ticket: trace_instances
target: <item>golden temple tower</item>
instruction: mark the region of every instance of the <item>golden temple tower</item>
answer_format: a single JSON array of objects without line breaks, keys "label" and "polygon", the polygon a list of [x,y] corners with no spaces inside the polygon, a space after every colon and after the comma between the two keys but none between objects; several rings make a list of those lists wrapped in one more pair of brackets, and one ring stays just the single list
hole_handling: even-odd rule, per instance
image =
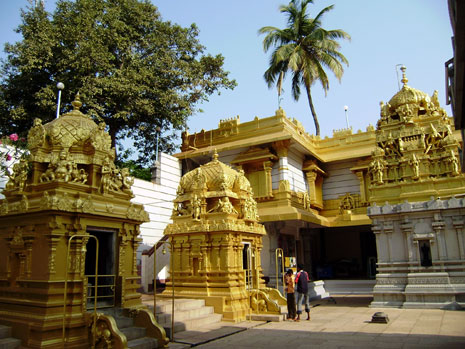
[{"label": "golden temple tower", "polygon": [[408,80],[405,74],[405,67],[402,67],[403,73],[402,81],[404,85],[401,90],[392,97],[388,103],[381,102],[381,117],[378,123],[376,133],[376,146],[372,154],[372,160],[369,167],[370,181],[369,190],[371,203],[382,205],[386,202],[393,204],[403,202],[408,199],[410,202],[428,200],[432,197],[449,197],[453,195],[462,194],[465,186],[465,177],[461,175],[458,152],[459,144],[453,133],[453,125],[451,120],[440,106],[436,90],[431,97],[423,92],[407,85]]},{"label": "golden temple tower", "polygon": [[114,163],[115,150],[111,146],[111,140],[103,122],[98,125],[80,111],[81,103],[78,95],[73,103],[74,110],[44,125],[36,118],[28,136],[29,159],[16,164],[4,191],[5,199],[0,201],[0,323],[12,327],[13,336],[22,340],[22,346],[30,348],[90,348],[93,340],[120,348],[127,346],[126,338],[118,329],[112,316],[93,312],[97,308],[119,308],[131,311],[136,322],[143,321],[137,318],[145,317],[154,332],[158,331],[161,347],[165,344],[164,330],[154,324],[153,315],[143,310],[139,292],[139,277],[137,273],[136,251],[139,244],[139,225],[149,218],[143,206],[130,203],[132,179],[126,169],[119,170]]},{"label": "golden temple tower", "polygon": [[432,96],[408,86],[403,66],[403,88],[385,104],[381,102],[381,115],[376,132],[376,145],[369,168],[370,182],[368,187],[370,206],[366,211],[372,221],[372,230],[376,237],[377,251],[377,267],[376,284],[373,289],[373,307],[433,308],[459,309],[465,305],[463,297],[465,290],[464,277],[465,273],[464,210],[465,175],[460,171],[459,158],[459,143],[454,136],[452,121],[440,106],[436,90]]},{"label": "golden temple tower", "polygon": [[277,290],[265,288],[262,276],[260,253],[262,248],[262,238],[266,233],[263,225],[258,223],[257,207],[250,184],[243,172],[237,171],[219,161],[215,151],[212,161],[193,170],[182,177],[179,185],[172,215],[173,223],[166,227],[164,234],[169,236],[172,247],[173,269],[164,294],[171,295],[174,280],[176,297],[205,299],[206,304],[215,307],[215,313],[223,313],[223,321],[244,321],[250,312],[262,314],[279,314],[284,299]]}]

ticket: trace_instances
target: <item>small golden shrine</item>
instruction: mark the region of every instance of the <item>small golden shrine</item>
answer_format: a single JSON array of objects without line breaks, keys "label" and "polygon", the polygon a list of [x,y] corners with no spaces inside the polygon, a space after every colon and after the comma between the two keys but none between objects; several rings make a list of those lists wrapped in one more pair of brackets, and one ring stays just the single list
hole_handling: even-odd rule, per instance
[{"label": "small golden shrine", "polygon": [[169,236],[172,247],[173,269],[164,294],[171,295],[174,277],[174,292],[176,297],[195,298],[205,299],[207,305],[214,306],[215,312],[223,314],[223,321],[244,321],[249,314],[280,314],[280,305],[286,304],[284,299],[277,290],[266,288],[262,279],[261,258],[262,238],[266,233],[263,225],[258,222],[257,207],[250,184],[242,171],[237,171],[219,161],[215,151],[212,161],[193,170],[182,177],[177,191],[172,217],[173,223],[166,227],[164,234]]},{"label": "small golden shrine", "polygon": [[437,91],[431,96],[407,85],[408,80],[405,74],[405,67],[402,67],[403,75],[402,81],[404,85],[400,91],[392,97],[388,103],[380,102],[381,117],[378,123],[376,133],[376,147],[372,153],[372,160],[369,166],[369,171],[371,183],[369,187],[370,197],[370,202],[382,206],[386,201],[392,204],[403,202],[407,199],[411,202],[428,200],[432,197],[449,197],[458,193],[462,193],[465,185],[465,177],[461,174],[458,153],[459,144],[453,134],[452,121],[447,115],[444,109],[440,107]]},{"label": "small golden shrine", "polygon": [[0,323],[11,327],[13,336],[22,340],[22,346],[30,348],[90,348],[95,340],[98,345],[107,344],[119,349],[127,346],[127,340],[118,329],[112,316],[103,313],[103,308],[120,308],[129,310],[138,324],[145,317],[145,328],[151,327],[159,333],[161,347],[165,344],[164,330],[155,324],[152,314],[143,309],[138,289],[140,280],[137,271],[136,251],[141,240],[138,236],[140,224],[149,218],[143,206],[131,203],[133,179],[127,169],[117,169],[114,163],[115,150],[111,146],[111,140],[103,122],[98,125],[80,111],[81,104],[78,94],[73,104],[74,110],[46,124],[36,118],[28,136],[29,158],[14,165],[13,171],[3,193],[5,197],[0,204]]}]

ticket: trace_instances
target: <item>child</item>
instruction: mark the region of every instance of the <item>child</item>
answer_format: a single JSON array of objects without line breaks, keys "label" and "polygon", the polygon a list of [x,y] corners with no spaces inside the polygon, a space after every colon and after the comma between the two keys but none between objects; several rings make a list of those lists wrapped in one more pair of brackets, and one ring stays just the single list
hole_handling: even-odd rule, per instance
[{"label": "child", "polygon": [[296,316],[296,308],[294,292],[294,286],[293,271],[290,269],[288,269],[284,277],[286,296],[287,294],[288,321],[292,321],[290,320],[295,320]]}]

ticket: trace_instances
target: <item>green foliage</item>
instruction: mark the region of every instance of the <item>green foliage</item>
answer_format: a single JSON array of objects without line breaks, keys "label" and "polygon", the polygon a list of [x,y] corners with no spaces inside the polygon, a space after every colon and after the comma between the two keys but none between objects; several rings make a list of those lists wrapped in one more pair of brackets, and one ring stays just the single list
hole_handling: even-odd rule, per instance
[{"label": "green foliage", "polygon": [[[163,136],[160,140],[160,150],[169,151],[173,149],[174,131],[183,129],[189,116],[193,114],[200,103],[208,100],[208,96],[218,92],[222,88],[233,89],[236,84],[223,69],[223,57],[204,54],[205,48],[198,41],[198,30],[194,23],[188,29],[161,19],[158,9],[147,0],[58,0],[53,14],[47,13],[43,7],[29,8],[21,12],[22,24],[16,29],[23,37],[22,41],[4,46],[8,58],[1,63],[0,80],[0,132],[24,135],[31,126],[34,118],[39,116],[45,123],[55,118],[57,94],[56,84],[60,81],[66,84],[62,94],[62,113],[68,111],[75,94],[79,91],[83,104],[82,111],[107,124],[114,146],[129,135],[133,139],[139,155],[138,161],[147,164],[155,158],[156,127],[160,127]],[[168,129],[173,133],[166,136]]]},{"label": "green foliage", "polygon": [[117,161],[116,165],[121,168],[128,168],[130,171],[130,175],[134,177],[148,181],[152,181],[151,180],[152,173],[150,168],[145,168],[138,164],[133,160],[129,160],[125,161]]},{"label": "green foliage", "polygon": [[305,87],[316,130],[316,135],[320,134],[318,119],[313,104],[311,96],[311,87],[315,81],[320,81],[325,92],[329,90],[329,81],[324,68],[329,69],[340,80],[344,71],[342,63],[348,64],[347,58],[339,52],[340,46],[337,39],[350,39],[350,35],[340,29],[334,30],[326,30],[321,27],[321,22],[323,15],[333,9],[333,5],[327,7],[320,11],[315,18],[311,18],[307,12],[307,5],[314,0],[291,0],[288,5],[280,5],[280,12],[287,16],[287,27],[283,29],[269,26],[263,27],[259,30],[259,34],[266,34],[262,44],[265,52],[273,47],[269,67],[263,75],[270,89],[276,83],[279,95],[280,93],[283,79],[289,71],[292,75],[292,93],[295,100],[299,99],[301,91],[301,84]]}]

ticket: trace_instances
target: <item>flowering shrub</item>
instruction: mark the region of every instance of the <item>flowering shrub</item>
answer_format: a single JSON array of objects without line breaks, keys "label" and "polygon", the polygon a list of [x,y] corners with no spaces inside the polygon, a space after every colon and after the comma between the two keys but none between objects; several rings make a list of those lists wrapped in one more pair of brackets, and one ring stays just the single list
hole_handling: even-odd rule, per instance
[{"label": "flowering shrub", "polygon": [[[13,133],[8,136],[0,138],[0,182],[4,182],[7,181],[7,177],[12,173],[11,169],[15,163],[19,161],[23,157],[27,156],[26,145],[26,141],[24,138],[20,138],[17,133]],[[0,188],[4,188],[4,183],[0,183]]]}]

